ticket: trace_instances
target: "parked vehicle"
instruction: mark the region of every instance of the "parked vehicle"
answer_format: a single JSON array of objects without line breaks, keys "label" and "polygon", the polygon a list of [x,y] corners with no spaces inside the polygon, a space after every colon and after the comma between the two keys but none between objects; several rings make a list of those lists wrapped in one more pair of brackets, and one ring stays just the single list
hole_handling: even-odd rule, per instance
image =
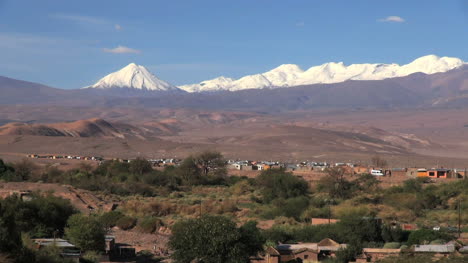
[{"label": "parked vehicle", "polygon": [[378,176],[384,176],[384,174],[382,170],[371,170],[371,175]]}]

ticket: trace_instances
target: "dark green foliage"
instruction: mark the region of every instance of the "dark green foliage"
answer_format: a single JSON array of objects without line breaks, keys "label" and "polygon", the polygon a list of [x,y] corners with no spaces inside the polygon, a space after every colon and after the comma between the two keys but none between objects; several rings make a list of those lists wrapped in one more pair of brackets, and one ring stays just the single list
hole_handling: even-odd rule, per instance
[{"label": "dark green foliage", "polygon": [[136,225],[136,221],[137,221],[135,218],[127,216],[124,216],[117,220],[116,225],[117,226],[121,229],[123,230],[127,230],[131,229]]},{"label": "dark green foliage", "polygon": [[407,240],[410,233],[409,231],[405,231],[403,230],[398,226],[389,226],[387,225],[382,227],[382,239],[386,242],[402,242]]},{"label": "dark green foliage", "polygon": [[434,258],[433,255],[428,255],[408,254],[403,254],[398,257],[388,257],[377,262],[380,263],[420,263],[424,262],[441,263],[464,263],[468,262],[468,256],[465,255],[461,256],[453,255],[455,256],[450,256],[446,258],[445,257],[439,258]]},{"label": "dark green foliage", "polygon": [[63,233],[63,230],[69,217],[76,212],[68,200],[50,195],[45,196],[33,195],[32,200],[27,202],[23,201],[17,196],[12,196],[0,201],[0,204],[4,210],[4,213],[11,216],[14,220],[18,231],[28,233],[32,237],[50,237],[54,235],[54,233],[58,234]]},{"label": "dark green foliage", "polygon": [[1,176],[5,173],[10,172],[14,172],[14,168],[12,166],[5,164],[3,160],[1,158],[0,161],[0,176]]},{"label": "dark green foliage", "polygon": [[418,244],[429,244],[431,241],[439,239],[446,241],[452,240],[454,237],[450,234],[439,231],[435,231],[427,229],[419,229],[421,230],[416,230],[411,232],[408,238],[407,244],[409,245]]},{"label": "dark green foliage", "polygon": [[113,227],[117,225],[117,221],[125,215],[118,211],[111,211],[109,212],[103,213],[98,219],[105,229],[108,229]]},{"label": "dark green foliage", "polygon": [[357,256],[361,254],[362,252],[362,245],[359,243],[351,243],[344,249],[339,249],[336,255],[336,261],[342,263],[347,263],[351,261],[355,261]]},{"label": "dark green foliage", "polygon": [[129,167],[129,172],[136,175],[141,176],[141,175],[149,173],[153,171],[151,163],[145,159],[139,157],[131,161]]},{"label": "dark green foliage", "polygon": [[383,242],[381,234],[382,232],[381,225],[380,221],[374,218],[364,218],[357,216],[347,216],[349,217],[342,218],[339,223],[337,223],[341,233],[340,233],[344,238],[345,243],[352,243],[357,244],[367,242]]},{"label": "dark green foliage", "polygon": [[27,159],[22,159],[21,161],[14,163],[14,170],[15,178],[20,180],[17,181],[22,181],[30,179],[33,175],[33,173],[37,170],[37,166],[34,163]]},{"label": "dark green foliage", "polygon": [[200,171],[203,176],[207,176],[209,175],[217,177],[219,176],[222,177],[227,175],[226,166],[226,162],[223,157],[221,153],[213,151],[205,151],[198,154],[193,155],[192,158],[189,158],[196,166],[200,168]]},{"label": "dark green foliage", "polygon": [[94,171],[91,165],[83,163],[76,169],[69,170],[64,172],[52,167],[48,167],[40,174],[36,175],[33,171],[36,170],[31,162],[26,159],[14,165],[17,169],[0,162],[0,179],[8,181],[40,181],[54,183],[69,184],[79,188],[94,191],[102,191],[106,193],[120,195],[131,195],[154,196],[160,193],[166,193],[173,190],[178,190],[179,186],[184,185],[192,186],[195,185],[228,185],[231,180],[227,177],[225,162],[221,154],[217,152],[204,152],[187,157],[178,167],[167,167],[164,171],[154,170],[150,162],[142,158],[138,158],[128,163],[115,160],[110,160],[102,162]]},{"label": "dark green foliage", "polygon": [[21,240],[20,233],[15,223],[14,217],[10,213],[5,211],[1,205],[0,210],[1,215],[0,222],[0,252],[10,252],[19,250],[21,247]]},{"label": "dark green foliage", "polygon": [[151,217],[146,217],[138,220],[138,222],[137,227],[138,231],[145,233],[152,233],[158,230],[158,228],[164,225],[161,219],[154,217],[153,217],[149,216]]},{"label": "dark green foliage", "polygon": [[11,165],[5,164],[3,160],[1,158],[0,161],[0,180],[11,181],[20,181],[21,179],[22,178],[17,178],[15,172],[14,168]]},{"label": "dark green foliage", "polygon": [[262,195],[264,203],[269,203],[274,200],[279,198],[282,199],[295,198],[293,197],[306,196],[309,192],[309,188],[308,183],[304,180],[295,176],[290,173],[284,171],[284,170],[271,169],[262,172],[256,179],[256,184],[261,187]]},{"label": "dark green foliage", "polygon": [[262,232],[266,240],[277,243],[278,242],[284,243],[293,242],[318,242],[325,238],[330,238],[340,243],[357,244],[382,243],[381,228],[379,221],[371,218],[351,217],[343,219],[337,223],[328,225],[308,226],[275,226],[272,228]]},{"label": "dark green foliage", "polygon": [[105,232],[104,228],[100,222],[94,217],[77,214],[70,217],[68,221],[68,226],[65,230],[66,237],[74,244],[78,247],[85,251],[100,251],[104,250],[105,246]]},{"label": "dark green foliage", "polygon": [[328,175],[320,179],[317,185],[317,190],[320,192],[324,192],[328,194],[331,198],[340,199],[344,199],[352,197],[353,194],[356,189],[354,184],[345,178],[345,170],[339,167],[327,168]]},{"label": "dark green foliage", "polygon": [[256,255],[263,243],[263,239],[258,235],[258,231],[253,223],[248,223],[241,228],[237,228],[235,223],[230,219],[220,216],[204,216],[198,219],[190,219],[178,222],[174,225],[172,230],[173,234],[170,239],[169,245],[174,251],[173,255],[174,262],[187,263],[192,262],[192,260],[196,260],[207,263],[216,263],[220,262],[233,263],[249,262],[249,256]]}]

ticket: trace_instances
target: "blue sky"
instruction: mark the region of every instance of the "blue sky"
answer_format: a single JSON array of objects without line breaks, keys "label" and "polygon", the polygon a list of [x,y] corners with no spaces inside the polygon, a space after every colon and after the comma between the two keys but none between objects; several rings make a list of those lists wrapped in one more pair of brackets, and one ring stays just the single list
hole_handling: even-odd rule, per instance
[{"label": "blue sky", "polygon": [[420,56],[431,54],[458,57],[468,62],[468,1],[462,0],[387,0],[275,0],[183,0],[113,1],[13,0],[0,0],[0,75],[41,83],[60,88],[79,88],[93,83],[105,75],[133,62],[146,66],[159,77],[176,85],[194,83],[222,75],[237,78],[245,75],[263,72],[285,63],[298,64],[304,69],[330,61],[351,63],[407,63]]}]

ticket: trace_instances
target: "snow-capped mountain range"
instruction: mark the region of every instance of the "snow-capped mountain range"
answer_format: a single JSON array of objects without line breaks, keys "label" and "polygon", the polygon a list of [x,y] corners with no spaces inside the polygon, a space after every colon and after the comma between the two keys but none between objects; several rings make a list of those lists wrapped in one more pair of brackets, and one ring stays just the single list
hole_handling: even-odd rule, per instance
[{"label": "snow-capped mountain range", "polygon": [[124,88],[149,91],[184,91],[192,93],[197,92],[228,91],[235,91],[251,89],[279,88],[326,83],[338,83],[350,80],[380,80],[390,78],[407,76],[411,74],[419,72],[429,74],[444,72],[457,68],[467,64],[458,58],[446,57],[440,57],[433,55],[430,55],[421,57],[406,65],[390,64],[354,64],[347,66],[342,62],[332,62],[317,66],[314,66],[304,71],[298,65],[292,64],[285,64],[267,72],[259,74],[248,75],[236,80],[222,76],[211,80],[207,80],[197,84],[184,85],[177,87],[158,78],[142,66],[132,63],[118,71],[110,74],[106,76],[93,85],[84,88],[110,89],[111,88]]},{"label": "snow-capped mountain range", "polygon": [[285,64],[265,73],[245,76],[237,80],[224,77],[219,77],[211,80],[207,80],[197,84],[179,86],[179,88],[188,92],[195,92],[218,91],[222,90],[233,91],[252,89],[276,88],[325,83],[337,83],[349,80],[380,80],[390,78],[406,76],[418,72],[429,74],[444,72],[460,67],[467,64],[458,58],[444,57],[440,57],[433,55],[430,55],[421,57],[406,65],[390,64],[354,64],[347,66],[342,62],[337,63],[332,62],[317,66],[312,67],[304,71],[299,66],[292,64]]},{"label": "snow-capped mountain range", "polygon": [[98,82],[91,86],[90,86],[84,88],[96,88],[100,89],[119,88],[125,88],[142,90],[149,91],[180,91],[178,88],[171,84],[158,78],[143,66],[137,65],[134,63],[132,63],[118,71],[110,74],[99,80]]}]

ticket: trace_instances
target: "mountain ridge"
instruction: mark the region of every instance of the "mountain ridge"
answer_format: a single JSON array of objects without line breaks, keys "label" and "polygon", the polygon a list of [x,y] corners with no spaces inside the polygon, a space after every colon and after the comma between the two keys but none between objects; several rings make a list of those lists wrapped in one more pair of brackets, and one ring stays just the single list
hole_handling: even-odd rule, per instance
[{"label": "mountain ridge", "polygon": [[165,81],[160,79],[153,74],[147,69],[143,66],[131,63],[123,68],[115,72],[109,74],[102,78],[94,84],[81,89],[108,89],[121,88],[134,89],[146,91],[159,91],[157,92],[165,91],[163,92],[172,91],[180,91],[177,87]]},{"label": "mountain ridge", "polygon": [[221,91],[219,90],[236,91],[250,89],[281,88],[306,85],[321,84],[340,83],[349,80],[381,80],[391,78],[407,76],[419,72],[427,74],[432,74],[449,71],[468,64],[458,58],[448,57],[439,57],[435,55],[428,55],[416,59],[410,63],[404,65],[376,63],[377,64],[352,64],[347,66],[342,62],[330,62],[318,66],[314,66],[306,70],[302,70],[298,65],[292,64],[284,64],[264,73],[249,75],[236,79],[238,80],[222,77],[227,80],[221,83],[217,78],[210,80],[203,81],[198,84],[192,84],[179,86],[180,89],[190,92]]}]

